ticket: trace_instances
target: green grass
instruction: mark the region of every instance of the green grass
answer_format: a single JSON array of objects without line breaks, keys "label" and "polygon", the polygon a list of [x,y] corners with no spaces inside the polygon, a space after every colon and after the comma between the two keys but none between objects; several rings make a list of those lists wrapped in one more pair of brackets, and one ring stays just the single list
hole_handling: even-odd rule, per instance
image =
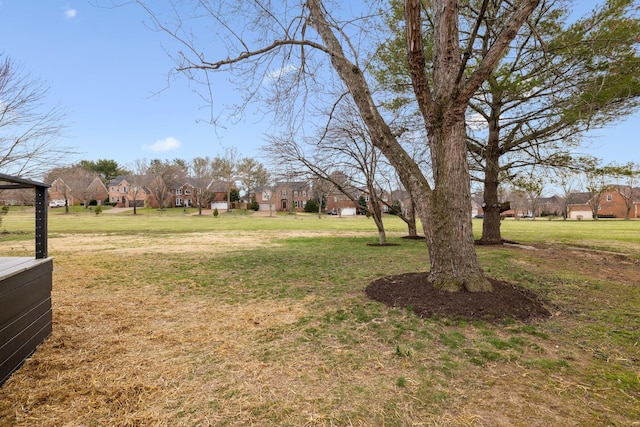
[{"label": "green grass", "polygon": [[[237,213],[223,213],[216,218],[211,215],[197,215],[197,209],[189,208],[186,213],[181,208],[173,208],[162,211],[144,208],[138,210],[138,215],[133,215],[131,211],[114,214],[104,213],[97,215],[81,207],[73,207],[67,215],[63,208],[49,209],[49,233],[92,233],[96,232],[111,233],[165,233],[224,231],[293,231],[297,230],[312,231],[335,231],[374,232],[375,226],[372,220],[364,217],[352,218],[342,218],[323,216],[320,220],[316,214],[300,213],[294,215],[278,214],[271,217]],[[32,233],[35,226],[34,213],[30,210],[10,208],[9,213],[5,216],[1,226],[3,230],[11,233],[20,232]],[[389,232],[406,232],[406,225],[396,217],[389,216],[386,225]]]},{"label": "green grass", "polygon": [[[604,250],[619,251],[625,253],[630,253],[640,257],[640,220],[613,220],[603,219],[595,221],[573,221],[536,219],[538,220],[503,220],[501,230],[503,238],[520,242],[533,244],[535,243],[560,244]],[[475,231],[477,235],[481,230],[481,224],[479,220],[474,220]]]}]

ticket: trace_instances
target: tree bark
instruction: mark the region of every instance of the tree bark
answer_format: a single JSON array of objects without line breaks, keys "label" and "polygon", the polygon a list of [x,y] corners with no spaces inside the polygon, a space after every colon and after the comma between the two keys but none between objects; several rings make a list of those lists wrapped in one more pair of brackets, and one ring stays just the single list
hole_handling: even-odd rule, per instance
[{"label": "tree bark", "polygon": [[501,212],[501,208],[498,195],[500,166],[499,163],[500,156],[498,118],[500,117],[493,114],[493,120],[490,120],[489,127],[489,132],[486,149],[484,155],[485,166],[484,171],[484,176],[483,209],[484,213],[482,235],[480,241],[483,244],[499,244],[503,243],[500,230],[501,220],[500,216]]},{"label": "tree bark", "polygon": [[406,215],[406,222],[408,230],[408,235],[411,239],[411,237],[418,237],[416,219],[415,206],[415,202],[413,201],[413,197],[411,197],[410,200]]},{"label": "tree bark", "polygon": [[431,129],[429,139],[437,158],[433,190],[430,197],[419,197],[416,204],[422,223],[429,250],[430,264],[430,279],[434,287],[449,291],[458,291],[465,290],[470,292],[489,291],[493,288],[485,277],[475,251],[471,215],[471,196],[466,144],[464,113],[460,113],[457,117],[450,113],[440,126],[435,126]]}]

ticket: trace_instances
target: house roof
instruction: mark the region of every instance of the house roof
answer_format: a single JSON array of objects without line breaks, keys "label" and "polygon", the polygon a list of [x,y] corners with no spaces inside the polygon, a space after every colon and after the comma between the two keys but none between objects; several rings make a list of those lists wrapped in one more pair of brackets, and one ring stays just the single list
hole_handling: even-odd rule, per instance
[{"label": "house roof", "polygon": [[208,185],[207,189],[215,193],[221,192],[219,193],[226,193],[227,191],[227,184],[221,181],[213,181]]},{"label": "house roof", "polygon": [[111,186],[117,186],[121,184],[123,180],[128,182],[128,181],[126,176],[117,176],[119,177],[115,177],[110,180],[108,185]]},{"label": "house roof", "polygon": [[592,197],[592,194],[587,192],[573,192],[575,193],[570,193],[567,198],[567,203],[570,205],[582,205],[587,204]]}]

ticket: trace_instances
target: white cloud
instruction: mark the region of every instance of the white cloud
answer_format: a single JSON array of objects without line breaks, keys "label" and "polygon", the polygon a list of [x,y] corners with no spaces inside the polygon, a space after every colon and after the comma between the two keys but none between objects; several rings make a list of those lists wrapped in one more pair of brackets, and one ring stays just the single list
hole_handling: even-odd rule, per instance
[{"label": "white cloud", "polygon": [[284,76],[285,75],[295,71],[299,69],[298,68],[297,66],[292,64],[288,64],[278,69],[269,71],[266,74],[266,79],[269,80],[276,80]]},{"label": "white cloud", "polygon": [[64,14],[67,19],[72,19],[76,17],[77,15],[77,11],[76,9],[68,8],[69,7],[65,8]]},{"label": "white cloud", "polygon": [[177,139],[172,137],[166,137],[168,138],[161,139],[150,145],[143,145],[143,149],[158,153],[163,152],[170,151],[178,148],[181,146],[181,142]]}]

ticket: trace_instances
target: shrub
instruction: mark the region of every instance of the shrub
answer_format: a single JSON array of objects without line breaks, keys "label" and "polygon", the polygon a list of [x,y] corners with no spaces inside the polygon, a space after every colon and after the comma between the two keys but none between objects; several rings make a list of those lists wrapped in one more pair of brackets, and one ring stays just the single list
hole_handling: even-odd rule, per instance
[{"label": "shrub", "polygon": [[309,200],[308,200],[304,208],[304,212],[311,213],[319,212],[318,211],[318,201],[315,199],[311,199]]},{"label": "shrub", "polygon": [[213,216],[217,218],[219,214],[218,209],[216,208],[214,208],[213,212]]},{"label": "shrub", "polygon": [[101,208],[103,207],[99,205],[94,208],[94,212],[96,215],[100,215],[100,212],[101,214],[103,208]]}]

